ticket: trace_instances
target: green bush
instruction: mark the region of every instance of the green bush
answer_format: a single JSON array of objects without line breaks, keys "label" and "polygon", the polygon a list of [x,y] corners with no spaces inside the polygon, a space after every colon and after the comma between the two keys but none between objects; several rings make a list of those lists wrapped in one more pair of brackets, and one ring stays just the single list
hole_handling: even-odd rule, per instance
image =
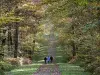
[{"label": "green bush", "polygon": [[62,56],[56,56],[55,60],[56,58],[56,63],[60,63],[64,61],[62,60],[64,60]]},{"label": "green bush", "polygon": [[1,61],[0,64],[0,70],[3,71],[9,71],[13,69],[15,67],[13,66],[9,63],[7,62]]},{"label": "green bush", "polygon": [[72,57],[70,54],[66,53],[67,54],[63,55],[63,62],[65,63],[70,61]]},{"label": "green bush", "polygon": [[85,67],[86,66],[85,62],[80,62],[79,66],[81,67]]},{"label": "green bush", "polygon": [[36,53],[34,53],[34,56],[33,54],[32,58],[34,61],[39,61],[41,58],[40,54]]},{"label": "green bush", "polygon": [[85,63],[88,64],[95,61],[96,60],[94,56],[92,56],[88,55],[85,59]]},{"label": "green bush", "polygon": [[81,62],[80,65],[81,67],[85,67],[90,66],[91,63],[97,60],[96,59],[96,58],[92,56],[88,55],[79,55],[78,58]]},{"label": "green bush", "polygon": [[87,64],[88,64],[96,60],[97,59],[93,56],[87,55],[79,55],[78,57],[79,59]]},{"label": "green bush", "polygon": [[85,70],[90,72],[93,73],[94,73],[94,70],[98,67],[100,67],[100,61],[95,61],[95,62],[88,64],[88,65],[85,69]]},{"label": "green bush", "polygon": [[0,69],[0,75],[5,75],[3,70]]},{"label": "green bush", "polygon": [[100,73],[100,67],[97,67],[94,71],[93,75],[99,75]]}]

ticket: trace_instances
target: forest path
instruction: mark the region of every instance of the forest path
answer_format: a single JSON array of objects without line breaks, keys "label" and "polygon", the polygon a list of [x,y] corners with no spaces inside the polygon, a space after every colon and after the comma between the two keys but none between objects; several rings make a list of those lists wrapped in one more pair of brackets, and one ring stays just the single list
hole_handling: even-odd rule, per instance
[{"label": "forest path", "polygon": [[39,67],[39,69],[32,75],[61,75],[57,64],[44,64]]}]

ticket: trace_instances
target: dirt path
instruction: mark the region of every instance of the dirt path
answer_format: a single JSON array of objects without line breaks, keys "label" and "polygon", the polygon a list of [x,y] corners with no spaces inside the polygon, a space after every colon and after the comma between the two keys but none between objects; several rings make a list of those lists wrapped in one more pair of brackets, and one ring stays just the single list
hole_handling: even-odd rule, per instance
[{"label": "dirt path", "polygon": [[61,75],[59,71],[58,65],[54,64],[45,64],[41,66],[40,67],[33,75]]}]

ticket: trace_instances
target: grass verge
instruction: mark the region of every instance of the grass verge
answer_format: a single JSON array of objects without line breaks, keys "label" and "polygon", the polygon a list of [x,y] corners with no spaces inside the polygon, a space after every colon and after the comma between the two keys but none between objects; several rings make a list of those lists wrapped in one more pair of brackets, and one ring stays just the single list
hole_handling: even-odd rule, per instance
[{"label": "grass verge", "polygon": [[59,68],[62,75],[92,75],[90,73],[86,72],[84,72],[84,69],[79,66],[72,64],[62,63],[57,64],[59,65]]},{"label": "grass verge", "polygon": [[35,73],[36,71],[39,67],[39,66],[43,64],[37,63],[39,64],[35,63],[37,64],[33,63],[35,64],[21,66],[16,68],[16,69],[9,71],[11,72],[6,72],[5,75],[33,75],[34,71]]}]

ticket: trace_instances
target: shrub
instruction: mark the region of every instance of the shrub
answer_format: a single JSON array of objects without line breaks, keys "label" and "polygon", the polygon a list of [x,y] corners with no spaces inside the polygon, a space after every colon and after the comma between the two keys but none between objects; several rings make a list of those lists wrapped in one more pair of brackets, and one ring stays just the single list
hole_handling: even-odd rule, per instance
[{"label": "shrub", "polygon": [[96,60],[94,56],[92,56],[88,55],[87,57],[86,55],[85,62],[87,64],[88,64],[95,61]]},{"label": "shrub", "polygon": [[65,52],[62,57],[63,58],[62,62],[67,63],[65,62],[69,62],[72,58],[71,54],[67,52]]},{"label": "shrub", "polygon": [[32,58],[34,61],[39,61],[41,58],[40,54],[36,53],[34,53],[34,56],[33,54]]},{"label": "shrub", "polygon": [[5,71],[0,70],[0,75],[5,75],[4,72]]},{"label": "shrub", "polygon": [[17,58],[7,58],[6,61],[8,61],[11,65],[18,66],[19,64],[19,59]]},{"label": "shrub", "polygon": [[23,62],[22,60],[24,66],[24,64],[32,64],[32,60],[31,60],[28,58],[24,58]]},{"label": "shrub", "polygon": [[87,64],[88,64],[96,60],[97,59],[93,56],[87,55],[79,55],[78,57],[79,59]]},{"label": "shrub", "polygon": [[97,67],[94,71],[93,75],[99,75],[100,73],[100,67]]},{"label": "shrub", "polygon": [[85,70],[90,72],[93,73],[96,68],[99,67],[100,67],[100,61],[95,61],[95,62],[88,64],[88,65],[85,69]]},{"label": "shrub", "polygon": [[55,59],[56,63],[59,63],[64,62],[64,58],[61,56],[56,56]]},{"label": "shrub", "polygon": [[9,63],[4,61],[1,61],[0,64],[0,70],[3,71],[9,71],[13,69],[15,67],[13,66]]},{"label": "shrub", "polygon": [[97,60],[96,59],[96,58],[92,56],[88,55],[79,55],[78,58],[81,62],[80,65],[81,67],[85,67],[90,66],[91,63]]}]

